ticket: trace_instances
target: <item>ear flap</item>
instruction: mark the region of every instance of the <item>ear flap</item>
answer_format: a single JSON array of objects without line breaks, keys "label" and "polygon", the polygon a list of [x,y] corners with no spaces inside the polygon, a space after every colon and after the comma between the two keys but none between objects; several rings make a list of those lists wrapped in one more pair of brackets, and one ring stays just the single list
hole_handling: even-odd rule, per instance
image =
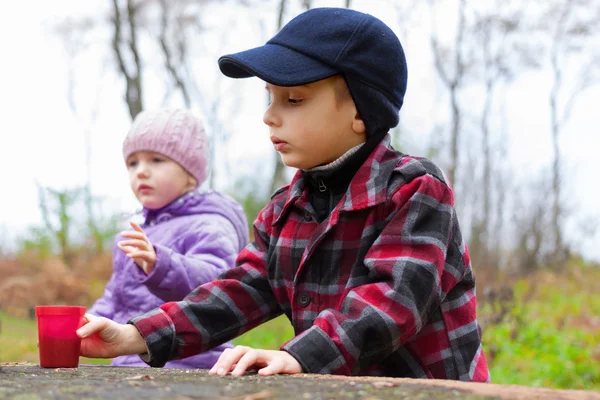
[{"label": "ear flap", "polygon": [[396,105],[381,92],[370,87],[359,80],[346,77],[347,84],[357,109],[367,129],[368,136],[378,135],[381,131],[387,132],[399,123],[399,113],[402,103]]}]

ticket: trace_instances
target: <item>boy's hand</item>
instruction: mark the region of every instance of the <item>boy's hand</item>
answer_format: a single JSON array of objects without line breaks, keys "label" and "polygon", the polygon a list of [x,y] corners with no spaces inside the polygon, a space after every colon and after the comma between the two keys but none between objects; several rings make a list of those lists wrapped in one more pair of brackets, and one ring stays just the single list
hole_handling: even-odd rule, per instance
[{"label": "boy's hand", "polygon": [[156,253],[153,246],[141,227],[133,221],[129,224],[133,227],[134,231],[122,231],[120,235],[131,240],[124,240],[117,243],[117,246],[125,253],[127,257],[132,258],[137,265],[148,275],[154,269],[156,262]]},{"label": "boy's hand", "polygon": [[80,355],[85,357],[96,358],[112,358],[118,356],[132,354],[142,354],[148,351],[144,340],[134,325],[128,324],[119,324],[109,319],[89,314],[85,314],[85,318],[88,322],[77,330],[77,335],[82,338],[81,345]]},{"label": "boy's hand", "polygon": [[251,367],[262,368],[258,370],[258,374],[264,376],[278,374],[291,374],[302,373],[302,367],[295,358],[285,351],[267,350],[255,349],[244,346],[237,346],[232,349],[226,349],[209,372],[210,374],[225,375],[231,371],[231,375],[238,376],[243,375],[245,371]]}]

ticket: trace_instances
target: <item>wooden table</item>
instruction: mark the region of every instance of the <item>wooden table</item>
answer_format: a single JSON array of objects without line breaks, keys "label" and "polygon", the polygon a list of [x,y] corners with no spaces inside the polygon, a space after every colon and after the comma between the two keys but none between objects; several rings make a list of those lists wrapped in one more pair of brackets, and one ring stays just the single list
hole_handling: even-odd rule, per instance
[{"label": "wooden table", "polygon": [[38,365],[26,363],[0,363],[0,399],[162,399],[186,400],[191,399],[253,400],[270,399],[296,400],[345,399],[382,400],[393,399],[430,400],[445,399],[476,400],[506,399],[581,400],[600,400],[600,393],[581,391],[561,391],[545,389],[536,389],[517,386],[486,384],[474,384],[436,380],[425,380],[357,377],[342,377],[304,374],[288,376],[261,377],[255,374],[248,374],[242,377],[219,377],[210,375],[204,370],[195,370],[115,367],[83,365],[76,369],[42,369]]}]

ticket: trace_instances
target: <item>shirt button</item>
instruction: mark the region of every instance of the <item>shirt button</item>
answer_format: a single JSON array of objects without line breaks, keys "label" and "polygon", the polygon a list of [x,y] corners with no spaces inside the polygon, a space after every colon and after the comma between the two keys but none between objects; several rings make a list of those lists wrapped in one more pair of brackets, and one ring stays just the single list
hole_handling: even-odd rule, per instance
[{"label": "shirt button", "polygon": [[298,302],[300,306],[304,307],[308,306],[311,301],[311,300],[310,296],[306,293],[301,293],[298,298]]},{"label": "shirt button", "polygon": [[311,221],[312,219],[312,215],[308,212],[306,212],[304,216],[304,219],[307,221]]}]

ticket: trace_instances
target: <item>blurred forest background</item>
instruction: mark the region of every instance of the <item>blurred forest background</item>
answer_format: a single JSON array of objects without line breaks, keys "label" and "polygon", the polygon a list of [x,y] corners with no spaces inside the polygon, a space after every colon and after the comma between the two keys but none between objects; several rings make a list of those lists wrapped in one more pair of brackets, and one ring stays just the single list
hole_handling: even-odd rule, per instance
[{"label": "blurred forest background", "polygon": [[[258,156],[252,169],[230,156],[232,149],[247,146],[236,141],[236,118],[252,107],[245,99],[246,84],[203,73],[206,64],[215,70],[217,56],[242,38],[235,33],[236,20],[218,16],[246,16],[263,42],[298,13],[315,6],[351,7],[380,17],[396,31],[402,42],[419,41],[429,63],[413,66],[409,52],[409,88],[400,126],[391,132],[395,147],[408,153],[426,156],[443,166],[455,189],[459,216],[468,241],[478,285],[478,306],[484,333],[484,347],[494,382],[538,386],[600,390],[600,264],[582,252],[583,243],[596,236],[597,210],[583,209],[572,177],[579,172],[563,155],[564,143],[598,135],[598,118],[575,137],[568,124],[600,81],[600,0],[491,1],[457,0],[376,0],[370,1],[246,0],[110,0],[105,8],[88,16],[52,19],[48,34],[63,44],[69,72],[65,91],[73,118],[79,122],[84,145],[86,184],[58,187],[37,184],[41,221],[8,245],[9,232],[0,233],[0,362],[36,361],[34,306],[42,304],[90,304],[101,295],[110,273],[113,234],[126,227],[130,210],[114,209],[106,197],[95,192],[92,170],[94,125],[99,122],[98,103],[79,101],[83,88],[102,84],[77,80],[80,59],[90,48],[103,49],[103,73],[114,76],[121,95],[113,99],[132,119],[149,104],[186,106],[204,114],[212,139],[212,174],[205,186],[229,193],[243,204],[251,222],[274,190],[292,176],[273,150]],[[509,142],[516,116],[506,112],[507,104],[524,96],[512,86],[522,79],[535,79],[545,86],[535,97],[547,120],[534,129],[548,142],[549,153],[532,168],[517,164]],[[239,338],[236,342],[258,347],[276,348],[293,335],[288,322],[280,318]],[[435,112],[411,117],[409,105],[421,96],[431,98]],[[419,93],[423,83],[411,81],[411,69],[427,70],[429,92]],[[381,4],[395,11],[384,18],[376,12]],[[161,99],[151,97],[157,84],[163,88]],[[527,104],[518,118],[528,119]],[[537,146],[521,150],[535,155]],[[255,92],[250,103],[258,103]]]}]

